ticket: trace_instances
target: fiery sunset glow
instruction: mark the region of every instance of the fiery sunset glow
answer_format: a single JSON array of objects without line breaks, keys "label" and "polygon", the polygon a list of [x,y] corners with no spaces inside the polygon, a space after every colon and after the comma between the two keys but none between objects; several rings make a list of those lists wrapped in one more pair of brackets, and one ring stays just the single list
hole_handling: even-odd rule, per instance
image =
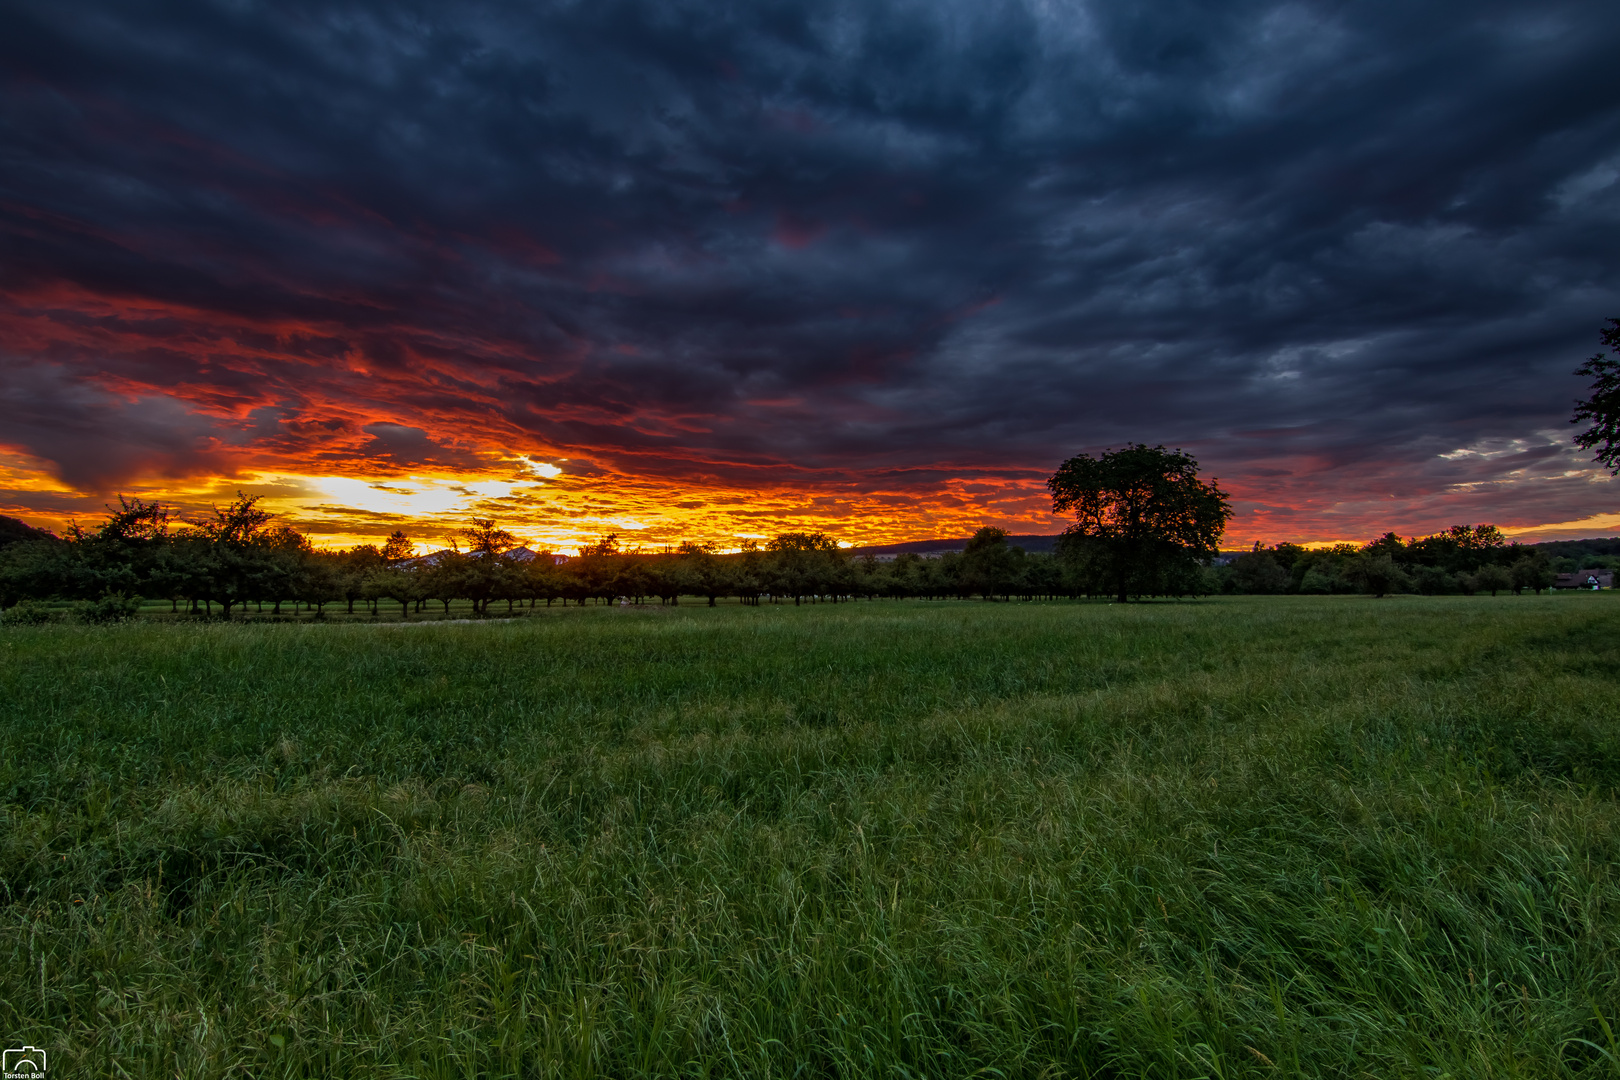
[{"label": "fiery sunset glow", "polygon": [[1059,531],[1043,482],[1063,458],[1139,440],[1186,448],[1235,496],[1227,542],[1358,540],[1488,520],[1525,539],[1620,532],[1620,487],[1572,447],[1567,420],[1601,321],[1620,310],[1620,91],[1608,70],[1620,7],[1555,3],[1525,14],[1444,3],[1412,11],[1264,3],[1153,14],[1130,4],[477,4],[415,9],[348,1],[314,6],[200,5],[190,10],[23,3],[7,15],[0,208],[0,511],[49,528],[95,517],[121,492],[197,512],[246,490],[328,546],[371,541],[397,528],[432,547],[474,515],[491,517],[537,546],[567,551],[607,531],[645,548],[821,528],[852,544],[964,535],[987,523],[1018,533]]}]

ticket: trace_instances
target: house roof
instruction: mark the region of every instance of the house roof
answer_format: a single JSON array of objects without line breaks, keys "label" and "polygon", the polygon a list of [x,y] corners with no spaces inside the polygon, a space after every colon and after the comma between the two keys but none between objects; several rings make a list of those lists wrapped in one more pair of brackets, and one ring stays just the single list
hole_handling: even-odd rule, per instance
[{"label": "house roof", "polygon": [[1575,572],[1558,574],[1552,587],[1574,589],[1589,588],[1594,584],[1601,588],[1613,588],[1613,572],[1605,569],[1584,569]]}]

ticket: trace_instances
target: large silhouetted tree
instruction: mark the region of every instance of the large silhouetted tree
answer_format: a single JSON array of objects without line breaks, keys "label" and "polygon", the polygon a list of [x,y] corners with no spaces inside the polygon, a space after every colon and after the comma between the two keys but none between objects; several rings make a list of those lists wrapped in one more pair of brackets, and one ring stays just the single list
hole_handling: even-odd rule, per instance
[{"label": "large silhouetted tree", "polygon": [[[1612,358],[1605,352],[1600,352],[1588,360],[1575,374],[1593,379],[1588,398],[1578,402],[1571,423],[1590,421],[1590,426],[1575,437],[1575,443],[1584,450],[1595,450],[1594,457],[1613,473],[1620,474],[1620,358]],[[1620,350],[1620,319],[1610,318],[1608,327],[1600,330],[1600,342],[1608,349]]]},{"label": "large silhouetted tree", "polygon": [[1069,551],[1079,553],[1112,588],[1121,603],[1133,594],[1183,591],[1177,582],[1200,560],[1213,556],[1232,512],[1225,492],[1199,478],[1196,459],[1182,451],[1136,444],[1094,457],[1083,454],[1065,461],[1048,481],[1055,513],[1074,512],[1076,521],[1067,531]]}]

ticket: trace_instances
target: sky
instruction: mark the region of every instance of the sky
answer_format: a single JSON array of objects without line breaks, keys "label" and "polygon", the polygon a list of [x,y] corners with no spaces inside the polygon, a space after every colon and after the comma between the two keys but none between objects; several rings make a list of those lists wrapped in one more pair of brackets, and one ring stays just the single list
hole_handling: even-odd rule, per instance
[{"label": "sky", "polygon": [[1357,540],[1489,521],[1524,539],[1620,534],[1620,484],[1573,446],[1569,418],[1605,318],[1620,315],[1620,5],[1603,2],[1252,3],[881,0],[296,3],[11,0],[0,16],[0,511],[49,528],[97,518],[118,495],[164,500],[193,515],[244,490],[331,547],[404,531],[428,548],[478,514],[557,551],[611,531],[635,548],[820,528],[851,544],[956,536],[993,524],[1017,533],[1059,532],[1044,483],[1063,459],[1138,442],[1187,450],[1234,501],[1226,543]]}]

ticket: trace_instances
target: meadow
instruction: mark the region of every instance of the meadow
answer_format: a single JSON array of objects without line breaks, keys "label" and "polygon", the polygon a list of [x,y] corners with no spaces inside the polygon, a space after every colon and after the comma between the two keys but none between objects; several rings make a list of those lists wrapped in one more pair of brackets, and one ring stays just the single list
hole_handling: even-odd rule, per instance
[{"label": "meadow", "polygon": [[209,1077],[1620,1077],[1620,597],[1585,594],[1538,597],[1228,597],[1176,604],[873,602],[832,605],[556,609],[489,625],[131,623],[0,628],[0,1037],[49,1049],[52,1076]]}]

